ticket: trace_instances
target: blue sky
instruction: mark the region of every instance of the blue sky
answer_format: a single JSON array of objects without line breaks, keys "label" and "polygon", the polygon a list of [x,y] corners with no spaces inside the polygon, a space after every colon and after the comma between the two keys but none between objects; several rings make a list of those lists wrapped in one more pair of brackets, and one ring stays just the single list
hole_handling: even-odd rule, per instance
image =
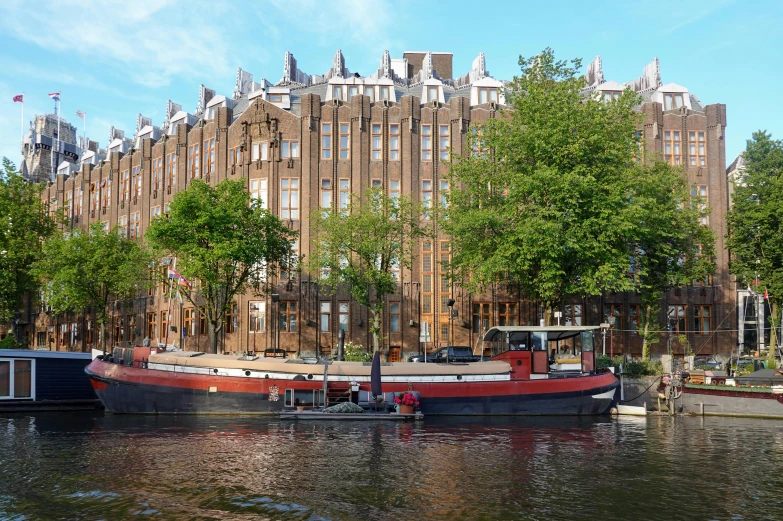
[{"label": "blue sky", "polygon": [[201,83],[225,95],[232,95],[237,66],[274,83],[282,76],[284,52],[290,49],[304,72],[322,74],[328,70],[335,50],[341,48],[348,68],[365,76],[376,69],[384,48],[399,58],[406,49],[454,52],[454,74],[464,74],[479,51],[485,51],[488,71],[498,79],[511,79],[518,70],[518,55],[530,56],[550,45],[560,58],[583,57],[585,65],[600,53],[606,79],[625,83],[639,76],[647,63],[658,56],[663,82],[683,84],[705,104],[727,104],[727,164],[740,152],[753,131],[764,128],[783,139],[783,105],[779,94],[783,78],[783,3],[779,0],[660,0],[656,1],[444,2],[333,0],[265,0],[226,2],[211,0],[1,0],[0,13],[0,154],[18,162],[21,106],[12,102],[13,95],[25,92],[25,117],[53,110],[48,92],[62,91],[62,114],[82,131],[75,110],[87,112],[87,135],[105,147],[110,124],[133,135],[137,112],[149,117],[160,126],[168,98],[194,112]]}]

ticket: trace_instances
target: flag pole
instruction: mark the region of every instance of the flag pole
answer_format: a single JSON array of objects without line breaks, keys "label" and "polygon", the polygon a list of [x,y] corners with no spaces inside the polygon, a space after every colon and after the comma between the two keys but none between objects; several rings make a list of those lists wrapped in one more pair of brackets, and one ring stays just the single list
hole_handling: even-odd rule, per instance
[{"label": "flag pole", "polygon": [[[21,140],[20,144],[22,155],[22,162],[24,163],[25,159],[24,150],[24,92],[22,92],[22,96],[21,119],[21,133],[20,140]],[[20,172],[24,170],[24,169],[20,167]]]},{"label": "flag pole", "polygon": [[169,296],[167,308],[167,326],[165,338],[163,347],[167,349],[169,332],[171,328],[171,316],[170,312],[171,308],[171,301],[173,297],[173,289],[174,285],[171,282],[172,278],[169,278],[169,271],[168,273],[169,268],[167,266],[167,279],[170,285]]}]

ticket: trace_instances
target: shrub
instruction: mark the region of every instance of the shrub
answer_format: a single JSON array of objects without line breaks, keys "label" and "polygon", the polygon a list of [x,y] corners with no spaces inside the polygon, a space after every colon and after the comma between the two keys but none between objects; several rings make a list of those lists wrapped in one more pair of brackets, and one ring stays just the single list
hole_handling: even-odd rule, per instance
[{"label": "shrub", "polygon": [[368,362],[372,361],[372,354],[368,353],[362,345],[349,342],[344,347],[344,356],[346,361],[361,362]]},{"label": "shrub", "polygon": [[22,347],[17,341],[13,335],[9,334],[0,341],[0,349],[18,349]]}]

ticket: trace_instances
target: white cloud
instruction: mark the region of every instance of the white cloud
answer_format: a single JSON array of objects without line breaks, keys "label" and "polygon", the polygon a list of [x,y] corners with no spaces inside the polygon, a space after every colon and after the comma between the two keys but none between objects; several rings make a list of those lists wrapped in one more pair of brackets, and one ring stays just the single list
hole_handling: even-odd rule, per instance
[{"label": "white cloud", "polygon": [[[671,33],[678,30],[700,21],[713,13],[722,9],[735,2],[737,0],[718,0],[716,1],[704,4],[702,4],[707,6],[697,12],[679,13],[675,12],[674,18],[680,18],[683,20],[664,31],[666,33]],[[692,7],[688,4],[680,4],[680,8]]]},{"label": "white cloud", "polygon": [[231,74],[225,60],[229,50],[219,23],[210,24],[210,12],[214,10],[209,0],[194,0],[174,7],[175,0],[135,0],[130,3],[123,0],[41,0],[34,2],[23,0],[5,0],[0,6],[0,29],[19,40],[31,43],[47,51],[69,54],[76,53],[98,65],[117,65],[130,81],[146,86],[168,85],[174,75],[198,76]]}]

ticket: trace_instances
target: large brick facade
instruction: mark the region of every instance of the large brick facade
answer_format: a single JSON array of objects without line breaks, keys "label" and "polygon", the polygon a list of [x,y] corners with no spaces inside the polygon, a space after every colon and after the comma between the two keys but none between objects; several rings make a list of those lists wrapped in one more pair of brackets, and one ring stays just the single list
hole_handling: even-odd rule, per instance
[{"label": "large brick facade", "polygon": [[[297,69],[294,57],[286,53],[283,79],[276,85],[254,82],[249,74],[239,70],[234,96],[220,97],[202,86],[197,113],[189,115],[169,101],[163,128],[157,128],[140,116],[133,141],[113,133],[106,151],[84,154],[79,171],[65,172],[48,185],[45,196],[52,205],[67,208],[72,226],[82,227],[98,222],[121,227],[131,236],[142,236],[152,218],[165,212],[170,200],[196,177],[214,184],[226,179],[239,179],[278,216],[299,233],[298,253],[310,253],[310,214],[325,201],[337,209],[348,193],[358,193],[375,185],[419,199],[437,200],[447,187],[448,151],[468,155],[466,136],[470,127],[496,117],[503,104],[502,83],[487,75],[483,53],[474,61],[473,70],[458,79],[451,78],[451,54],[407,53],[403,59],[392,60],[386,52],[376,73],[365,78],[347,71],[339,50],[329,71],[323,76],[310,76]],[[684,317],[676,326],[687,331],[692,349],[700,353],[726,353],[736,345],[735,295],[727,269],[728,259],[724,244],[727,193],[724,134],[726,119],[725,104],[703,105],[681,86],[660,83],[656,59],[631,86],[642,94],[644,122],[639,129],[645,139],[645,158],[658,154],[681,165],[696,193],[712,208],[709,223],[717,235],[717,274],[709,281],[669,292],[664,302],[661,323],[670,308]],[[447,236],[417,246],[413,270],[400,272],[398,292],[388,297],[384,312],[383,346],[392,358],[424,348],[419,338],[424,327],[431,332],[427,349],[448,343],[450,330],[455,344],[475,346],[486,325],[537,324],[543,312],[511,286],[499,284],[485,295],[469,294],[442,277],[440,262],[450,254]],[[352,301],[347,291],[326,296],[315,277],[301,273],[268,281],[267,296],[242,295],[218,344],[229,352],[257,351],[274,346],[304,355],[329,352],[336,345],[339,326],[347,327],[347,340],[370,346],[369,311]],[[207,339],[191,306],[169,299],[158,291],[116,304],[110,340],[140,342],[146,335],[162,342],[167,337],[160,320],[170,310],[168,341],[192,349],[206,349]],[[616,329],[607,336],[607,350],[639,355],[642,341],[633,329],[638,298],[627,294],[607,294],[601,297],[575,298],[564,309],[564,321],[595,325],[606,320],[606,312],[617,315]],[[31,343],[41,348],[78,349],[97,346],[98,336],[89,316],[52,316],[30,305],[27,334]],[[608,97],[625,86],[604,81],[599,58],[588,70],[589,92]],[[453,326],[449,328],[449,299],[455,299]],[[665,339],[653,351],[666,351]],[[675,354],[686,348],[675,343]],[[710,312],[708,329],[703,315]]]}]

